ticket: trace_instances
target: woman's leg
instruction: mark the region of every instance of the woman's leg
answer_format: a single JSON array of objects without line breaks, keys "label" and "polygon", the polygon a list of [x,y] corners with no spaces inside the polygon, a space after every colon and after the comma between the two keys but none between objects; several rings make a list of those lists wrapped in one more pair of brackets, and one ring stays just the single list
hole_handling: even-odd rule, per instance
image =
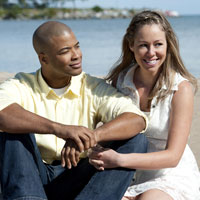
[{"label": "woman's leg", "polygon": [[149,190],[140,195],[135,199],[138,200],[153,200],[151,199],[156,200],[174,200],[171,196],[166,193],[165,192],[158,189],[152,189],[150,190]]}]

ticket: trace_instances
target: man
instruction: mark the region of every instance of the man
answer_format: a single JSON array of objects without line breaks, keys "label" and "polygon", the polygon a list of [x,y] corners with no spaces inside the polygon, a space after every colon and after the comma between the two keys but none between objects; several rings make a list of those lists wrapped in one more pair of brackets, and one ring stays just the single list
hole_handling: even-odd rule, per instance
[{"label": "man", "polygon": [[[36,73],[29,74],[21,73],[17,74],[16,77],[5,82],[0,87],[0,128],[2,132],[0,135],[0,152],[1,180],[3,195],[4,199],[82,199],[86,200],[93,199],[121,199],[133,176],[133,172],[128,170],[122,169],[106,170],[103,172],[98,172],[89,163],[83,152],[100,142],[115,141],[111,143],[111,147],[120,152],[145,152],[146,146],[146,140],[142,134],[135,136],[138,133],[145,129],[145,117],[128,98],[124,97],[103,80],[90,76],[82,72],[82,54],[77,40],[71,29],[63,23],[52,21],[45,23],[38,27],[33,36],[33,45],[35,50],[38,55],[41,67]],[[96,125],[100,120],[105,124],[96,129]],[[134,139],[126,140],[134,136]]]}]

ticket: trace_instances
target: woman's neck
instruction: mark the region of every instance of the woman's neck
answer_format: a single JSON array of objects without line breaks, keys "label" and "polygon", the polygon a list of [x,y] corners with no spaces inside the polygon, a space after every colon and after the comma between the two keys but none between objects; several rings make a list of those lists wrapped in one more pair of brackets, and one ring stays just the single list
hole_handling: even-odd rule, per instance
[{"label": "woman's neck", "polygon": [[146,71],[140,69],[142,68],[138,67],[135,72],[134,74],[133,81],[135,85],[141,87],[145,88],[150,91],[153,87],[154,86],[156,81],[157,81],[158,74],[154,74],[146,72]]}]

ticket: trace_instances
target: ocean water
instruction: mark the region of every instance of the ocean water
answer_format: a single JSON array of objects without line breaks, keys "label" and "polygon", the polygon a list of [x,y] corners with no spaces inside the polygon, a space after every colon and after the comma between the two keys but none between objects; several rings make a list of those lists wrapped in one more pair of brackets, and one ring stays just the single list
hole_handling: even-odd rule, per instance
[{"label": "ocean water", "polygon": [[[80,43],[83,55],[83,69],[88,73],[95,75],[106,75],[119,57],[121,52],[121,46],[122,38],[131,19],[105,19],[101,20],[95,19],[88,19],[86,20],[59,20],[64,23],[65,23],[71,27]],[[3,71],[14,73],[21,71],[30,72],[37,70],[40,66],[37,56],[32,46],[32,34],[37,27],[45,21],[43,20],[28,20],[26,21],[12,20],[0,21],[0,72],[5,72]],[[197,77],[200,77],[200,16],[183,16],[175,18],[168,18],[178,37],[179,41],[181,55],[186,66],[191,73]]]}]

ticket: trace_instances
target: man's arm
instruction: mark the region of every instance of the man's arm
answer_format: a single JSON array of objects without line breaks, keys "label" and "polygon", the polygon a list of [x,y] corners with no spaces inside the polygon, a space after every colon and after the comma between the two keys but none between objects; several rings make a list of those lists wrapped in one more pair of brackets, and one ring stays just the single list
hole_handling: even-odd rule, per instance
[{"label": "man's arm", "polygon": [[92,131],[85,127],[79,126],[64,125],[59,123],[57,123],[40,116],[26,110],[19,105],[15,103],[13,104],[12,104],[0,111],[0,129],[5,132],[16,134],[18,133],[23,134],[33,133],[46,134],[53,134],[57,136],[66,140],[67,139],[71,139],[75,141],[80,151],[82,151],[89,148],[95,144],[97,139],[93,136],[95,136]]},{"label": "man's arm", "polygon": [[95,131],[96,139],[97,137],[97,142],[111,141],[114,140],[121,140],[128,139],[136,135],[145,129],[146,125],[145,121],[143,117],[136,114],[132,113],[125,112],[118,116],[114,119],[97,128]]}]

